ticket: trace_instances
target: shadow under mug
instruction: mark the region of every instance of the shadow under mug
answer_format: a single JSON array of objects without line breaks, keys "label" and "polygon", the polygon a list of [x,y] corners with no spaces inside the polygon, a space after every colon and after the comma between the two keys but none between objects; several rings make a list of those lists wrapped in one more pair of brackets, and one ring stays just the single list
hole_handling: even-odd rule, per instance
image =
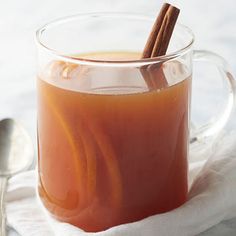
[{"label": "shadow under mug", "polygon": [[[94,53],[117,54],[127,52],[142,52],[154,19],[138,15],[114,13],[96,13],[73,16],[61,19],[48,24],[37,31],[38,61],[38,145],[39,195],[44,205],[53,217],[61,221],[70,223],[87,231],[100,231],[116,225],[136,221],[152,215],[169,211],[181,205],[187,200],[188,186],[188,144],[195,145],[201,141],[216,136],[226,123],[233,107],[235,98],[235,82],[224,60],[219,56],[209,51],[192,51],[194,39],[192,32],[182,24],[176,26],[167,55],[150,59],[110,60],[94,58]],[[192,64],[193,60],[213,63],[219,71],[228,92],[228,102],[224,110],[216,120],[203,125],[200,129],[193,129],[189,138],[189,125],[191,90]],[[88,54],[90,58],[80,56]],[[149,85],[154,80],[155,86]]]}]

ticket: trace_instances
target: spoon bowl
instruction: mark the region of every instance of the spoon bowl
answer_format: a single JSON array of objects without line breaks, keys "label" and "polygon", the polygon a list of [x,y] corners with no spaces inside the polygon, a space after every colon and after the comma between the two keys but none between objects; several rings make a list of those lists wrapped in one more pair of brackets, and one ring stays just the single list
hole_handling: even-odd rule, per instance
[{"label": "spoon bowl", "polygon": [[33,152],[32,142],[30,137],[23,127],[12,119],[5,119],[0,122],[0,176],[4,176],[8,177],[16,174],[29,168],[33,161],[33,156],[34,150]]}]

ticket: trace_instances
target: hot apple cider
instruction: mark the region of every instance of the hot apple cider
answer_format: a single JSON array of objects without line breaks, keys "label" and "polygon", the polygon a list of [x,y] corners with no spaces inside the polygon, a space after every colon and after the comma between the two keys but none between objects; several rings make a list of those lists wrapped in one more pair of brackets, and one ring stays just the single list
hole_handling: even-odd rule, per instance
[{"label": "hot apple cider", "polygon": [[[104,86],[103,82],[99,85],[97,77],[102,81],[104,72],[104,80],[110,80],[109,75],[113,76],[111,67],[109,73],[105,72],[103,68],[97,68],[97,71],[93,71],[89,68],[59,61],[55,61],[45,68],[45,73],[38,80],[38,114],[39,194],[44,204],[51,214],[59,220],[73,224],[87,231],[99,231],[115,225],[139,220],[151,215],[168,211],[182,205],[186,200],[188,187],[187,182],[187,166],[189,103],[191,79],[186,78],[170,86],[159,89],[148,90],[146,86],[133,86],[128,82],[130,77],[136,75],[128,69],[115,76],[117,86]],[[137,57],[137,54],[127,53],[99,53],[88,56],[98,59],[131,59]],[[127,86],[118,85],[127,78]]]}]

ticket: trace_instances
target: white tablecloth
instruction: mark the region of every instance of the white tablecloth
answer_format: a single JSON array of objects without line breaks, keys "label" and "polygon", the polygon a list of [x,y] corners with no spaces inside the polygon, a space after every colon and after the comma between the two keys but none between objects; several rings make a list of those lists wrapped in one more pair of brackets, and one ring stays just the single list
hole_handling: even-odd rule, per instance
[{"label": "white tablecloth", "polygon": [[[121,0],[117,1],[107,0],[49,0],[42,0],[38,1],[26,0],[12,0],[10,1],[1,1],[0,8],[0,78],[1,82],[0,89],[0,118],[11,117],[16,118],[24,125],[31,135],[35,144],[36,124],[36,96],[35,91],[36,55],[36,49],[34,45],[34,34],[36,29],[43,24],[56,18],[63,16],[85,12],[106,11],[136,12],[155,16],[163,1],[151,0]],[[176,4],[181,10],[181,15],[179,21],[189,26],[194,31],[196,38],[195,48],[212,50],[224,56],[230,63],[234,74],[236,75],[236,63],[235,59],[236,51],[236,32],[235,28],[236,22],[236,7],[235,0],[222,0],[210,1],[200,0],[196,1],[190,0],[178,0],[169,2]],[[209,102],[205,102],[205,95],[208,91],[205,89],[198,89],[210,87],[213,81],[205,82],[205,78],[194,78],[194,94],[193,102],[196,107],[192,110],[196,114],[205,114],[206,110],[213,114],[218,113],[216,106],[212,106],[219,97],[218,93],[212,93]],[[236,219],[218,225],[202,235],[236,235]],[[232,118],[229,128],[236,128],[236,123]],[[206,93],[195,99],[196,91]]]}]

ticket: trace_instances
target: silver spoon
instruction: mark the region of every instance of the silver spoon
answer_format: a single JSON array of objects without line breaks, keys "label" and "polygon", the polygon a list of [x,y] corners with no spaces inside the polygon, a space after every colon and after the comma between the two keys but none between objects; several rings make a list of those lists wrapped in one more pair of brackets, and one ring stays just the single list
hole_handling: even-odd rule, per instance
[{"label": "silver spoon", "polygon": [[31,165],[33,161],[34,156],[34,152],[32,143],[31,139],[23,127],[13,120],[11,119],[5,119],[0,121],[0,218],[1,216],[0,223],[0,236],[6,236],[6,218],[4,204],[4,197],[8,178],[20,172],[28,169]]}]

